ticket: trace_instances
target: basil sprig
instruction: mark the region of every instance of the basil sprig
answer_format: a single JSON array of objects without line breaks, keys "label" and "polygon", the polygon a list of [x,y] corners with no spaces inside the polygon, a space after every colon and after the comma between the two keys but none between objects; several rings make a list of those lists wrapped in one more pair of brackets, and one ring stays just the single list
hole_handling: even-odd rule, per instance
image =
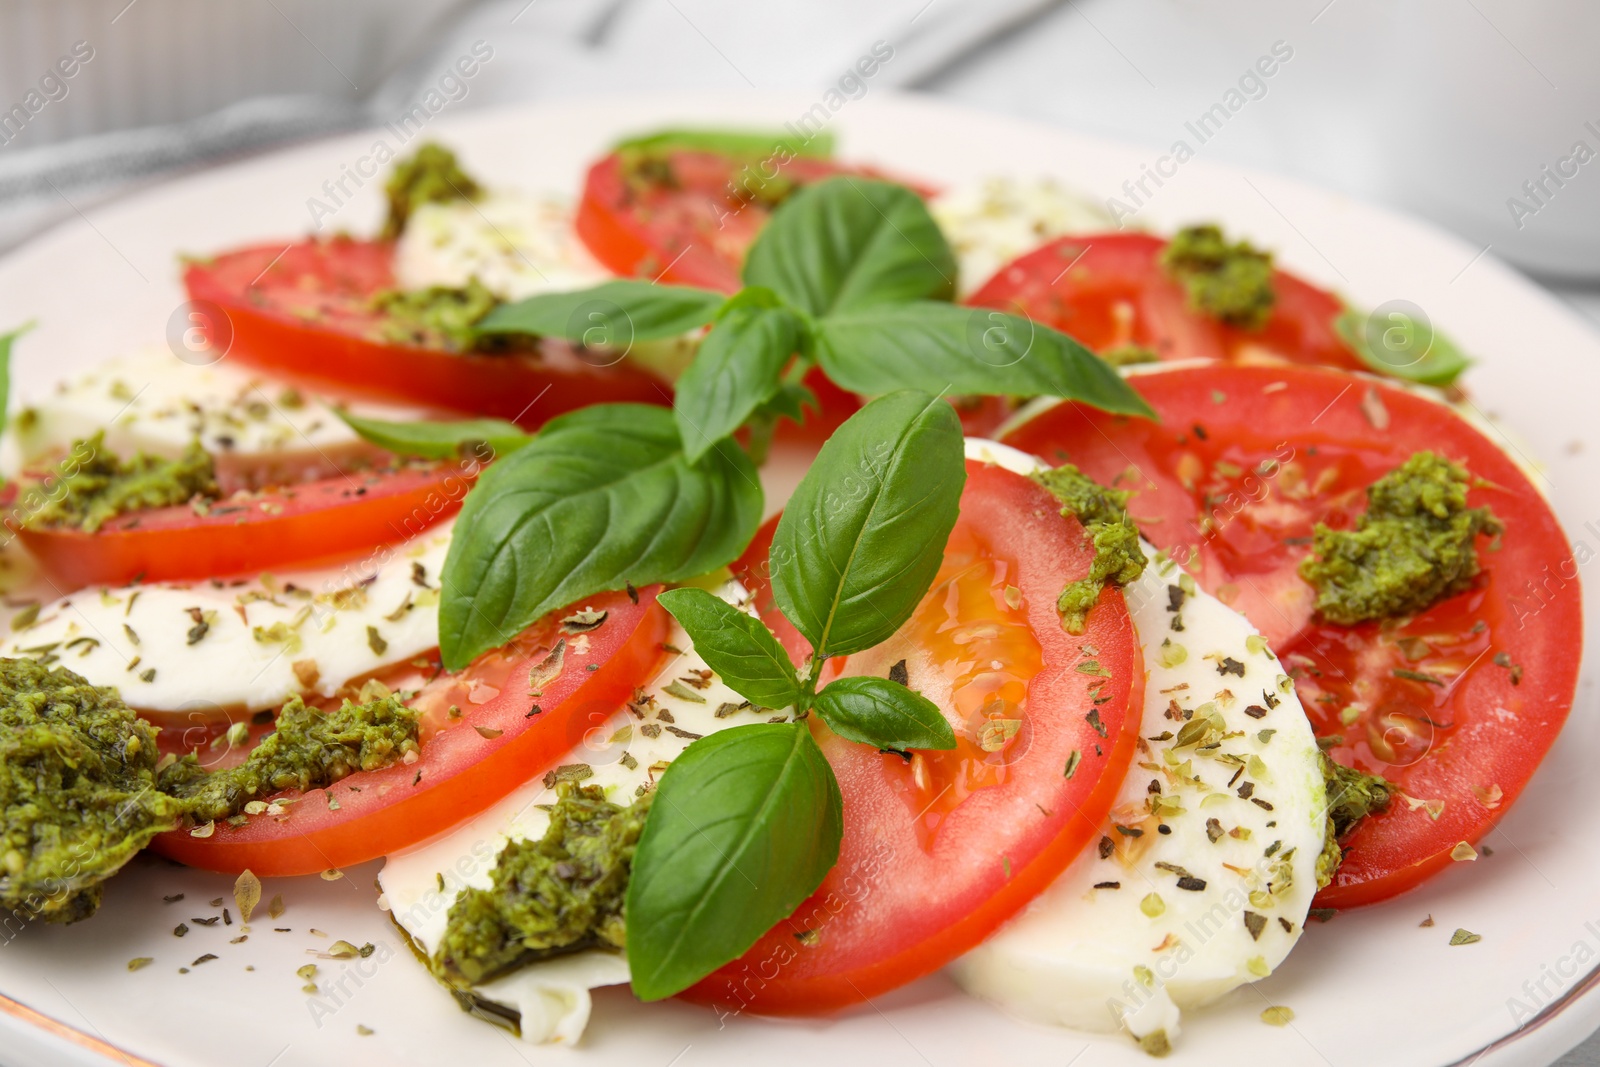
[{"label": "basil sprig", "polygon": [[764,501],[757,473],[742,449],[726,441],[694,463],[686,457],[671,410],[651,405],[606,403],[553,418],[534,438],[491,466],[465,498],[442,571],[439,626],[442,661],[451,669],[463,668],[478,654],[500,645],[550,611],[600,591],[692,578],[729,563],[749,543],[759,522]]},{"label": "basil sprig", "polygon": [[962,432],[955,410],[936,396],[904,390],[873,401],[844,424],[825,445],[796,490],[775,531],[770,554],[774,600],[814,649],[805,675],[801,676],[767,626],[700,589],[678,589],[662,594],[660,601],[684,628],[707,663],[741,696],[767,708],[791,706],[801,715],[813,710],[842,736],[889,750],[954,748],[954,732],[935,706],[903,685],[884,679],[840,679],[818,692],[817,685],[825,660],[866,650],[886,640],[907,621],[931,585],[942,560],[945,543],[957,519],[965,474]]},{"label": "basil sprig", "polygon": [[903,390],[878,399],[851,418],[825,445],[778,524],[771,554],[775,599],[814,649],[803,677],[767,625],[700,588],[667,590],[658,599],[683,627],[708,665],[741,695],[760,706],[794,709],[795,721],[737,727],[696,740],[667,768],[657,787],[633,861],[627,900],[627,951],[634,993],[647,1001],[676,994],[738,957],[815,891],[839,857],[843,805],[837,779],[804,720],[813,711],[842,738],[892,750],[955,748],[955,733],[935,703],[888,678],[846,677],[816,689],[826,657],[865,650],[893,633],[908,619],[932,583],[957,514],[965,473],[961,428],[953,407],[936,396]]},{"label": "basil sprig", "polygon": [[745,952],[760,936],[794,911],[818,886],[837,861],[842,837],[842,799],[836,778],[804,722],[747,725],[717,732],[692,743],[662,774],[633,859],[626,901],[628,959],[634,993],[646,1001],[672,996]]},{"label": "basil sprig", "polygon": [[496,309],[478,327],[489,332],[530,332],[616,346],[713,323],[695,362],[676,385],[685,450],[693,458],[747,421],[757,426],[793,409],[798,381],[814,360],[842,387],[875,396],[905,387],[935,394],[966,393],[1064,397],[1117,413],[1154,417],[1150,408],[1108,365],[1066,334],[1011,314],[950,304],[957,272],[955,256],[921,198],[901,185],[844,174],[802,188],[779,205],[749,251],[742,275],[748,288],[717,308],[720,296],[690,287],[614,281],[583,292],[542,295]]},{"label": "basil sprig", "polygon": [[675,337],[709,323],[725,299],[722,293],[687,286],[661,285],[633,279],[616,279],[582,291],[538,294],[515,303],[498,305],[474,326],[479,335],[527,334],[558,337],[587,346],[625,349],[635,342]]},{"label": "basil sprig", "polygon": [[505,455],[533,439],[515,424],[504,420],[490,418],[444,421],[395,422],[361,417],[339,409],[336,414],[354,431],[365,440],[398,455],[434,459],[451,459],[474,452],[486,445],[494,456]]}]

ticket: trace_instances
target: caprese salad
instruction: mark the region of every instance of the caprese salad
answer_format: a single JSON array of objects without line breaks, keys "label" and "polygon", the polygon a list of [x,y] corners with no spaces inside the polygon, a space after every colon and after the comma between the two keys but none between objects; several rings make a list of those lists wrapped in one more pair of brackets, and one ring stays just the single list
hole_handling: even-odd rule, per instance
[{"label": "caprese salad", "polygon": [[[0,644],[0,904],[24,920],[85,921],[141,849],[237,878],[246,922],[266,879],[314,875],[385,857],[377,899],[459,1005],[534,1042],[578,1042],[594,987],[627,983],[641,1001],[684,997],[729,1014],[810,1015],[843,1009],[945,968],[965,990],[1031,1021],[1124,1034],[1154,1056],[1180,1047],[1181,1014],[1273,973],[1316,920],[1393,897],[1461,861],[1521,793],[1574,700],[1583,621],[1569,543],[1527,471],[1453,403],[1466,360],[1441,336],[1419,351],[1383,349],[1344,302],[1210,224],[1163,235],[1123,232],[1056,184],[1002,180],[954,192],[833,159],[830,143],[746,131],[668,130],[623,141],[590,167],[576,203],[489,185],[438,144],[395,164],[382,232],[224,250],[182,261],[214,358],[175,362],[164,350],[111,360],[19,410],[9,427],[20,462],[6,484],[9,632]],[[776,448],[805,468],[787,500],[767,499],[760,470]],[[33,358],[21,331],[0,337],[0,360]]]}]

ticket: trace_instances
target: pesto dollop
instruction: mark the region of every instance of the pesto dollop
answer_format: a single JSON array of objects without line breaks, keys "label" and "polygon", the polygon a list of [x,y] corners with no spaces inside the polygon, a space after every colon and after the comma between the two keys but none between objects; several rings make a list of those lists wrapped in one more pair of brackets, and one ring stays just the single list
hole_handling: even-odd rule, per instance
[{"label": "pesto dollop", "polygon": [[68,670],[47,668],[30,659],[0,659],[0,806],[5,818],[0,842],[0,904],[20,918],[70,922],[89,917],[100,904],[102,884],[159,833],[177,827],[185,806],[156,789],[157,731],[126,707],[113,689],[97,687]]},{"label": "pesto dollop", "polygon": [[413,156],[397,162],[385,188],[389,211],[381,235],[385,239],[395,239],[403,232],[412,213],[422,204],[477,199],[483,191],[479,183],[461,169],[454,153],[441,145],[431,142],[421,146]]},{"label": "pesto dollop", "polygon": [[1370,814],[1385,810],[1397,788],[1381,777],[1370,775],[1337,763],[1323,752],[1321,758],[1327,801],[1325,847],[1318,858],[1316,870],[1319,888],[1329,883],[1344,857],[1338,842],[1361,820]]},{"label": "pesto dollop", "polygon": [[1114,367],[1121,367],[1160,362],[1160,355],[1154,350],[1145,346],[1133,344],[1126,344],[1107,349],[1097,353],[1102,360]]},{"label": "pesto dollop", "polygon": [[477,985],[540,959],[592,947],[622,949],[625,945],[624,901],[633,857],[654,793],[648,792],[627,808],[605,800],[602,789],[563,783],[550,814],[550,825],[540,840],[510,841],[497,858],[490,888],[468,888],[450,908],[447,929],[436,950],[433,965],[441,979],[455,986]]},{"label": "pesto dollop", "polygon": [[374,771],[418,751],[418,714],[392,694],[359,704],[345,700],[337,710],[325,713],[294,696],[277,715],[274,732],[263,739],[240,765],[208,774],[190,755],[169,766],[160,776],[160,788],[182,802],[186,813],[199,820],[222,820],[239,814],[250,800],[289,789],[302,791],[329,786],[358,771]]},{"label": "pesto dollop", "polygon": [[1467,588],[1480,570],[1475,541],[1480,534],[1499,534],[1504,528],[1489,508],[1468,508],[1466,500],[1470,479],[1466,470],[1432,451],[1420,451],[1367,489],[1368,507],[1353,530],[1334,530],[1318,523],[1314,533],[1313,554],[1300,564],[1299,574],[1317,589],[1316,608],[1326,620],[1343,625],[1414,614],[1443,599]]},{"label": "pesto dollop", "polygon": [[1252,330],[1263,328],[1270,316],[1276,301],[1271,254],[1256,249],[1245,241],[1229,244],[1218,226],[1207,224],[1187,227],[1175,234],[1162,255],[1162,266],[1185,287],[1191,307],[1226,324]]},{"label": "pesto dollop", "polygon": [[91,533],[116,516],[134,511],[185,504],[195,499],[212,500],[220,496],[213,457],[194,440],[176,460],[140,453],[125,461],[105,447],[103,431],[88,439],[75,442],[67,457],[60,461],[47,479],[28,486],[18,507],[28,528],[75,527]]},{"label": "pesto dollop", "polygon": [[[390,290],[379,293],[373,299],[373,307],[388,314],[382,327],[385,340],[395,343],[463,351],[484,347],[475,333],[475,326],[499,304],[499,298],[473,276],[466,286],[457,288],[437,286],[416,290]],[[505,348],[502,338],[498,336],[483,339],[489,348]]]},{"label": "pesto dollop", "polygon": [[1125,511],[1130,492],[1109,489],[1090,479],[1071,463],[1031,475],[1062,504],[1061,515],[1077,517],[1096,549],[1088,576],[1068,583],[1058,598],[1057,609],[1067,632],[1078,634],[1084,631],[1088,614],[1097,602],[1105,585],[1125,586],[1142,576],[1147,560],[1139,543],[1139,532]]},{"label": "pesto dollop", "polygon": [[110,687],[95,687],[76,674],[27,659],[0,659],[0,808],[5,816],[0,838],[0,904],[19,918],[69,922],[90,917],[100,904],[102,885],[158,834],[178,827],[187,818],[214,820],[237,816],[251,798],[291,788],[303,790],[329,785],[358,770],[375,770],[417,750],[417,715],[392,695],[324,713],[293,698],[281,711],[275,728],[239,766],[208,775],[190,755],[160,770],[156,728],[138,718]]}]

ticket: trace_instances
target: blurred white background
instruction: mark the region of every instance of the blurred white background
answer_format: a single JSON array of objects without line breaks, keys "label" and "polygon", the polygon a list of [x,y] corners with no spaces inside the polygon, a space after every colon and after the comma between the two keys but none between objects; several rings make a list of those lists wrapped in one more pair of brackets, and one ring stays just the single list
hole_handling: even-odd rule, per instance
[{"label": "blurred white background", "polygon": [[[520,100],[687,88],[739,91],[824,87],[877,39],[892,43],[896,56],[872,85],[917,91],[1146,146],[1153,161],[1180,139],[1199,144],[1190,126],[1223,107],[1199,151],[1213,159],[1280,171],[1426,217],[1528,272],[1600,325],[1600,159],[1600,2],[1585,0],[807,0],[118,0],[0,0],[0,253],[100,202],[170,176],[309,138],[391,120],[475,40],[488,41],[495,56],[448,107],[462,111]],[[1269,80],[1251,75],[1256,61],[1279,46],[1292,52]],[[1561,1063],[1600,1065],[1600,1040],[1592,1040]]]}]

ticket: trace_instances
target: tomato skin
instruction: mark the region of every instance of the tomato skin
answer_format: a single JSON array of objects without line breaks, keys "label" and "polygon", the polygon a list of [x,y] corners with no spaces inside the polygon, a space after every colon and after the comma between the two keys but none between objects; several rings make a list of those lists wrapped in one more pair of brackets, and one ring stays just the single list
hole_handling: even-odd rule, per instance
[{"label": "tomato skin", "polygon": [[1060,238],[1022,256],[1001,269],[968,299],[972,305],[1015,311],[1067,333],[1098,353],[1130,344],[1152,349],[1164,362],[1190,359],[1308,363],[1361,371],[1365,365],[1336,332],[1335,323],[1344,307],[1337,297],[1279,269],[1272,282],[1278,299],[1264,328],[1252,331],[1226,325],[1190,309],[1183,286],[1168,275],[1159,262],[1168,240],[1141,233],[1107,233]]},{"label": "tomato skin", "polygon": [[[1346,738],[1329,750],[1335,760],[1386,777],[1417,802],[1444,801],[1436,816],[1397,797],[1384,813],[1366,819],[1342,842],[1348,854],[1333,883],[1317,895],[1317,906],[1341,908],[1382,901],[1450,866],[1455,845],[1479,840],[1518,796],[1558,734],[1574,700],[1583,625],[1577,564],[1565,535],[1542,495],[1504,451],[1446,406],[1376,379],[1305,366],[1180,367],[1130,378],[1164,422],[1119,419],[1070,404],[1058,405],[1008,432],[1006,442],[1055,462],[1067,459],[1101,480],[1117,480],[1132,466],[1141,476],[1118,483],[1135,491],[1128,510],[1150,541],[1200,563],[1194,574],[1202,586],[1248,614],[1292,673],[1318,736]],[[1365,508],[1365,487],[1423,448],[1445,453],[1478,480],[1468,493],[1469,505],[1491,507],[1507,527],[1498,548],[1481,539],[1477,547],[1484,572],[1472,588],[1401,622],[1332,626],[1313,615],[1314,591],[1296,573],[1316,521],[1347,528]],[[1181,483],[1185,454],[1230,462],[1244,474],[1232,492]],[[1433,673],[1442,685],[1396,676],[1394,670]],[[1268,458],[1281,466],[1266,478],[1253,465]],[[1339,712],[1360,703],[1364,712],[1347,724]],[[1402,642],[1420,642],[1416,661]],[[1207,466],[1197,458],[1191,476]]]},{"label": "tomato skin", "polygon": [[[840,739],[813,717],[810,726],[838,776],[844,800],[845,831],[838,863],[815,894],[742,957],[686,992],[686,998],[769,1014],[800,1014],[832,1010],[876,996],[935,970],[975,945],[1042,891],[1098,833],[1134,754],[1143,702],[1144,670],[1139,644],[1119,590],[1104,594],[1083,635],[1067,635],[1054,608],[1064,575],[1086,574],[1090,556],[1078,521],[1061,517],[1058,502],[1034,482],[999,468],[969,462],[962,520],[951,543],[979,543],[1007,563],[1022,594],[1027,625],[1040,645],[1043,665],[1027,683],[1027,745],[997,764],[998,785],[977,788],[938,814],[930,815],[945,793],[922,806],[916,783],[918,752],[912,762]],[[1083,662],[1083,644],[1096,648],[1099,663],[1111,672],[1098,711],[1106,731],[1102,737],[1084,718],[1092,678],[1074,668]],[[878,673],[878,659],[900,654],[885,647],[849,660],[844,673]],[[1070,751],[1083,759],[1070,781],[1062,774]],[[943,603],[937,589],[924,604]],[[970,724],[954,722],[960,736]]]},{"label": "tomato skin", "polygon": [[530,429],[567,411],[602,402],[671,403],[671,388],[627,360],[604,366],[592,365],[563,343],[542,342],[537,352],[487,355],[394,343],[383,338],[383,314],[370,307],[374,294],[394,286],[392,243],[338,238],[303,241],[289,246],[265,245],[242,248],[187,266],[183,280],[192,301],[209,301],[225,311],[233,337],[226,354],[273,373],[335,394],[513,420]]},{"label": "tomato skin", "polygon": [[[150,847],[159,854],[201,869],[233,873],[249,868],[261,877],[299,875],[348,866],[397,852],[472,817],[554,763],[581,742],[596,709],[612,714],[661,661],[671,618],[655,602],[659,587],[638,590],[637,604],[624,593],[601,594],[578,604],[609,612],[605,624],[588,633],[589,649],[580,653],[568,646],[561,673],[533,698],[526,687],[530,669],[540,664],[559,637],[559,620],[573,609],[555,611],[503,648],[484,654],[463,672],[435,678],[410,704],[423,712],[420,761],[351,775],[328,789],[278,795],[294,802],[283,816],[251,816],[242,827],[218,824],[210,837],[198,838],[181,829],[159,836]],[[452,703],[464,710],[459,720],[449,719],[446,709]],[[470,698],[487,687],[496,690],[480,703]],[[340,807],[330,811],[326,800],[335,793]]]},{"label": "tomato skin", "polygon": [[477,465],[436,464],[347,474],[252,495],[248,500],[223,499],[202,517],[188,505],[138,511],[116,517],[91,534],[78,529],[21,527],[17,532],[26,547],[64,588],[125,584],[134,580],[173,581],[227,577],[284,567],[314,565],[364,553],[414,537],[433,524],[454,514],[477,475]]}]

